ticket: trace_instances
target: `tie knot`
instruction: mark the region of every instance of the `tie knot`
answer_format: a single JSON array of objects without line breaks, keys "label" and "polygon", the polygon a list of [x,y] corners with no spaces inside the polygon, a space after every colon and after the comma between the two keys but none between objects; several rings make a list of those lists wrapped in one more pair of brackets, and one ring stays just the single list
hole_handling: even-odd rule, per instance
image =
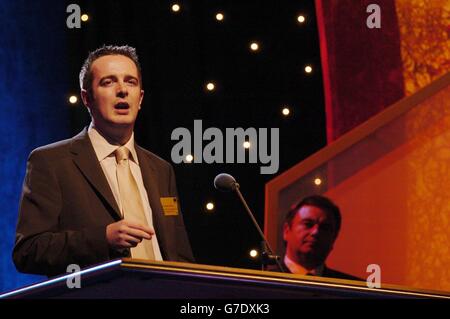
[{"label": "tie knot", "polygon": [[120,163],[122,160],[130,158],[129,157],[130,153],[129,149],[124,146],[120,146],[122,147],[117,148],[115,152],[115,155],[117,163]]}]

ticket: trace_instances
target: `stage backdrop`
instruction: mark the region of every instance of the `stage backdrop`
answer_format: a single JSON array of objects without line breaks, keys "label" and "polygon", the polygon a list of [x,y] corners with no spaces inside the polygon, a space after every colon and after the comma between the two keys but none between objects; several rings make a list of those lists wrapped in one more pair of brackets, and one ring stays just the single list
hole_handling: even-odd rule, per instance
[{"label": "stage backdrop", "polygon": [[[418,288],[450,291],[450,257],[448,244],[450,240],[450,196],[447,185],[450,181],[450,72],[410,96],[401,100],[344,135],[323,149],[266,184],[266,235],[279,254],[284,254],[282,232],[283,220],[289,208],[301,198],[313,194],[324,194],[337,203],[342,213],[342,228],[334,248],[327,261],[328,266],[356,275],[361,278],[367,278],[367,266],[374,264],[381,268],[381,283],[386,284],[395,284]],[[320,178],[320,185],[314,182]]]},{"label": "stage backdrop", "polygon": [[[320,40],[327,122],[327,138],[329,143],[400,99],[410,95],[450,70],[450,43],[449,36],[450,14],[450,2],[446,0],[381,0],[377,1],[365,0],[316,0],[316,10]],[[380,19],[380,28],[368,28],[367,19],[371,20],[372,11],[367,12],[367,7],[375,2],[379,7]]]},{"label": "stage backdrop", "polygon": [[28,155],[31,150],[39,145],[47,144],[67,136],[68,123],[67,112],[67,92],[64,55],[66,46],[64,38],[65,20],[57,19],[58,15],[48,14],[48,8],[54,8],[50,11],[65,13],[64,1],[0,1],[0,29],[2,33],[0,40],[0,109],[3,113],[0,117],[0,176],[1,180],[0,195],[1,211],[0,226],[2,237],[0,244],[0,292],[13,289],[35,281],[43,279],[43,277],[18,274],[12,262],[12,249],[14,241],[19,199]]},{"label": "stage backdrop", "polygon": [[[366,268],[371,263],[380,265],[382,270],[382,282],[400,284],[420,288],[450,290],[449,223],[450,200],[448,195],[449,157],[449,100],[450,42],[449,38],[450,4],[447,0],[426,1],[414,0],[376,1],[380,8],[381,29],[369,29],[365,23],[369,14],[365,8],[374,1],[330,0],[316,0],[317,17],[319,29],[327,116],[327,135],[330,145],[266,184],[266,233],[280,254],[284,250],[280,231],[284,216],[290,206],[304,196],[316,193],[328,195],[338,203],[343,213],[342,233],[329,259],[329,265],[362,277],[367,277]],[[321,181],[320,186],[313,183],[318,177]]]}]

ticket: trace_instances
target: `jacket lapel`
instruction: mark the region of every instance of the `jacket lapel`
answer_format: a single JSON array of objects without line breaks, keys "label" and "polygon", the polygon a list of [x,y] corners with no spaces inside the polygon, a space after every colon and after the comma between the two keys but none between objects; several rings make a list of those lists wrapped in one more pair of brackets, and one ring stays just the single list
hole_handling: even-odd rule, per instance
[{"label": "jacket lapel", "polygon": [[95,153],[94,149],[87,133],[86,127],[81,133],[74,137],[71,147],[71,152],[73,155],[73,160],[84,176],[110,206],[113,212],[113,217],[117,220],[121,220],[121,214],[113,194]]},{"label": "jacket lapel", "polygon": [[170,234],[169,228],[164,215],[160,200],[161,195],[159,189],[157,182],[157,175],[158,177],[157,169],[152,161],[147,157],[142,149],[136,144],[135,145],[136,151],[138,156],[139,164],[144,184],[149,200],[152,212],[153,226],[157,235],[163,259],[169,258],[166,252],[169,252],[169,244],[170,238],[166,237]]}]

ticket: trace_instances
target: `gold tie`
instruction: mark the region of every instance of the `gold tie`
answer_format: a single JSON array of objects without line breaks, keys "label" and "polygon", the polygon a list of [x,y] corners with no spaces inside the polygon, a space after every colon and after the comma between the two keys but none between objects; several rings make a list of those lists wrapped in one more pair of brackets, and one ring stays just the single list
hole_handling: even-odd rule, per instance
[{"label": "gold tie", "polygon": [[[117,176],[120,198],[122,205],[122,214],[125,220],[130,221],[144,225],[148,225],[139,191],[135,180],[130,169],[129,160],[130,151],[125,146],[121,146],[115,151],[115,155],[117,163]],[[132,258],[147,259],[154,260],[155,258],[152,241],[145,239],[135,247],[131,248],[131,254]]]}]

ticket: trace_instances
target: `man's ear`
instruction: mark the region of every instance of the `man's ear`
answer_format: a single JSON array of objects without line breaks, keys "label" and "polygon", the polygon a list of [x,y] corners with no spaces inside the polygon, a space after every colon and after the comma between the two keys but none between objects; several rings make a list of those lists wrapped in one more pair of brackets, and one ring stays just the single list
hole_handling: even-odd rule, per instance
[{"label": "man's ear", "polygon": [[91,98],[89,94],[86,89],[81,89],[81,97],[85,106],[88,108],[90,108],[91,104]]},{"label": "man's ear", "polygon": [[336,242],[338,235],[338,233],[335,233],[334,238],[332,243],[332,247],[333,247],[335,242]]},{"label": "man's ear", "polygon": [[283,226],[283,237],[284,241],[288,242],[287,241],[287,237],[290,230],[290,227],[288,223],[286,221]]},{"label": "man's ear", "polygon": [[139,109],[140,111],[141,107],[141,104],[143,100],[144,94],[144,90],[141,90],[140,93]]}]

